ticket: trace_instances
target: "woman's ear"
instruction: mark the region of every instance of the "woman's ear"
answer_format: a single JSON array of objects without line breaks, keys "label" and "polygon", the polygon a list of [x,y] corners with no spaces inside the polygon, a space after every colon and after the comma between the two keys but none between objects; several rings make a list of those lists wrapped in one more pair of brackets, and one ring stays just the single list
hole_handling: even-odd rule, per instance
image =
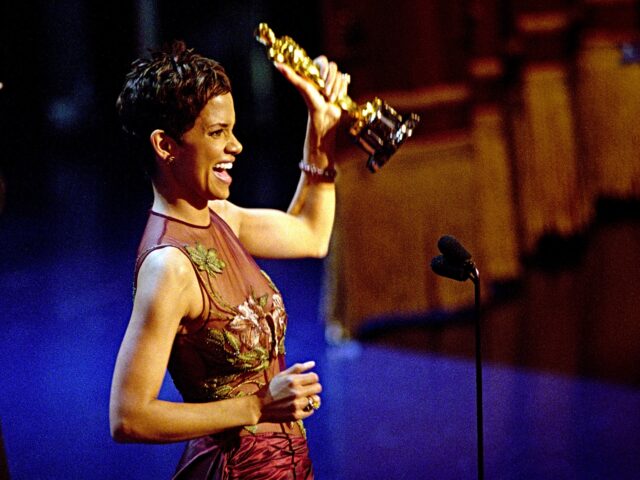
[{"label": "woman's ear", "polygon": [[149,139],[155,154],[158,159],[170,163],[174,160],[174,156],[177,149],[176,141],[163,130],[157,129],[150,133]]}]

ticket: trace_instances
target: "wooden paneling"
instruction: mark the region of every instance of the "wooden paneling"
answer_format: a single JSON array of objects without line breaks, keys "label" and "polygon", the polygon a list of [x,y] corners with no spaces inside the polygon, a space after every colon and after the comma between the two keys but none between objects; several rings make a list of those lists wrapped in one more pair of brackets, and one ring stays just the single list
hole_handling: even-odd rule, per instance
[{"label": "wooden paneling", "polygon": [[404,0],[389,1],[373,0],[356,0],[348,2],[328,0],[324,4],[324,44],[327,54],[335,58],[352,77],[352,89],[357,95],[388,90],[409,90],[444,83],[456,83],[466,76],[465,60],[467,53],[465,2],[458,0],[443,2]]}]

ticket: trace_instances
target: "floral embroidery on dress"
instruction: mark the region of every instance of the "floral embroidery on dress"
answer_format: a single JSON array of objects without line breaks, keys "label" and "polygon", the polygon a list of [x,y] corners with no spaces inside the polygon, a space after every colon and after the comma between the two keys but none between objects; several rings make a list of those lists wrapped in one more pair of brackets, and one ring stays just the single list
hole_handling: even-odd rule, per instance
[{"label": "floral embroidery on dress", "polygon": [[259,371],[268,367],[270,357],[268,351],[264,348],[259,346],[247,351],[241,348],[241,341],[237,335],[225,329],[210,328],[207,332],[206,341],[214,347],[223,361],[234,370],[242,372]]},{"label": "floral embroidery on dress", "polygon": [[273,360],[285,353],[284,340],[287,318],[282,297],[275,285],[266,273],[260,270],[272,292],[257,294],[251,289],[249,294],[240,305],[232,305],[218,292],[214,278],[222,273],[227,265],[219,256],[216,248],[208,248],[196,241],[195,245],[183,245],[195,267],[201,272],[205,289],[218,310],[219,321],[215,327],[211,326],[203,331],[205,344],[208,346],[206,355],[211,363],[217,366],[215,374],[210,374],[200,381],[200,392],[195,396],[206,401],[212,401],[244,395],[249,384],[255,385],[251,390],[263,388],[266,384],[266,379],[261,376],[247,376],[248,373],[257,373],[268,369]]},{"label": "floral embroidery on dress", "polygon": [[197,241],[194,248],[194,246],[185,245],[185,249],[189,254],[193,262],[199,270],[205,271],[214,278],[217,274],[221,274],[226,266],[226,263],[218,257],[218,251],[214,248],[210,248],[208,249]]},{"label": "floral embroidery on dress", "polygon": [[243,377],[243,373],[263,371],[268,368],[271,361],[276,357],[285,353],[284,342],[287,319],[282,298],[279,294],[273,294],[271,307],[268,308],[268,294],[257,297],[253,293],[246,301],[234,308],[235,316],[223,328],[207,328],[205,340],[211,347],[209,355],[222,365],[227,365],[223,369],[228,374],[218,375],[204,379],[201,385],[208,400],[212,401],[241,395],[243,387],[251,382],[261,389],[266,383],[254,379],[237,382]]},{"label": "floral embroidery on dress", "polygon": [[263,388],[267,383],[256,379],[238,383],[237,380],[241,378],[242,374],[239,373],[230,375],[213,377],[203,380],[202,387],[205,395],[204,397],[204,401],[215,401],[225,399],[232,397],[240,397],[247,394],[242,393],[242,388],[248,384],[254,384],[257,390]]},{"label": "floral embroidery on dress", "polygon": [[284,341],[287,319],[281,295],[275,293],[272,297],[271,311],[267,310],[268,300],[268,294],[257,297],[252,294],[246,301],[234,308],[236,314],[223,329],[213,328],[208,329],[208,340],[231,355],[227,361],[233,365],[244,370],[259,368],[255,364],[263,365],[265,369],[270,358],[284,353]]},{"label": "floral embroidery on dress", "polygon": [[267,300],[266,296],[261,297],[257,302],[253,295],[246,301],[237,307],[238,312],[227,326],[227,329],[235,333],[239,338],[242,345],[249,349],[255,349],[260,343],[261,336],[267,335],[266,339],[269,344],[271,339],[268,333],[268,326],[264,325],[262,320],[265,315],[264,308]]},{"label": "floral embroidery on dress", "polygon": [[286,334],[287,318],[282,297],[279,293],[272,295],[272,307],[273,305],[271,316],[273,320],[274,336],[277,339],[276,354],[285,354],[285,349],[284,342]]}]

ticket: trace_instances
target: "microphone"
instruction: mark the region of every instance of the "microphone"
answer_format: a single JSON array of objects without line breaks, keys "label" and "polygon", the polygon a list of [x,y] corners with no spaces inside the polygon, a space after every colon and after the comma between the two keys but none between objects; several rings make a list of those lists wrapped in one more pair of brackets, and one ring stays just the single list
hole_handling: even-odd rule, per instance
[{"label": "microphone", "polygon": [[471,261],[471,254],[460,244],[456,238],[450,235],[443,235],[438,241],[438,248],[445,258],[452,263],[458,265],[462,265]]},{"label": "microphone", "polygon": [[431,262],[431,267],[434,273],[441,276],[463,282],[470,278],[470,271],[465,266],[455,265],[449,262],[444,255],[440,255],[433,258]]},{"label": "microphone", "polygon": [[459,281],[465,281],[470,278],[475,281],[478,274],[477,269],[473,261],[470,253],[460,244],[456,238],[450,235],[444,235],[438,241],[438,248],[442,254],[432,259],[431,267],[435,274]]}]

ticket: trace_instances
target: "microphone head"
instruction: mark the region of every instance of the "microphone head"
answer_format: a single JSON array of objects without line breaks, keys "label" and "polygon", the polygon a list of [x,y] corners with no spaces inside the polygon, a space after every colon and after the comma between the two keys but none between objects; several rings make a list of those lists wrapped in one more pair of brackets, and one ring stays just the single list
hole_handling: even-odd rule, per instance
[{"label": "microphone head", "polygon": [[434,257],[431,262],[431,267],[434,273],[441,276],[463,282],[470,278],[470,272],[463,266],[450,263],[442,254],[441,256]]},{"label": "microphone head", "polygon": [[471,254],[460,244],[456,238],[450,235],[444,235],[438,241],[438,248],[440,251],[449,262],[460,265],[463,264],[471,259]]}]

